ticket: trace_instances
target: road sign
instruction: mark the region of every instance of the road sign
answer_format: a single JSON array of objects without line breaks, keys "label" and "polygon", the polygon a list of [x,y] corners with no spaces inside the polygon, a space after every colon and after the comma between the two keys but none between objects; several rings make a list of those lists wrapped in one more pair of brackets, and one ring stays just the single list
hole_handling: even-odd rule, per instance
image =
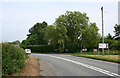
[{"label": "road sign", "polygon": [[108,48],[108,43],[99,43],[99,48]]}]

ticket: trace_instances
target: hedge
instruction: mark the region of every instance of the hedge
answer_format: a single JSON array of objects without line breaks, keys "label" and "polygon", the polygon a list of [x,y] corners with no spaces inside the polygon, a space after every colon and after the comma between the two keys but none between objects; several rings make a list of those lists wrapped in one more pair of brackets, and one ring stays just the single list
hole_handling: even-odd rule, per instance
[{"label": "hedge", "polygon": [[79,52],[81,48],[77,45],[76,45],[69,44],[65,45],[65,53],[67,48],[68,51],[66,51],[70,53]]},{"label": "hedge", "polygon": [[[21,45],[22,48],[27,49],[31,49],[32,53],[52,53],[53,52],[58,53],[59,51],[58,50],[59,46],[54,46],[56,47],[49,45]],[[77,45],[67,44],[66,46],[65,44],[64,51],[64,52],[68,52],[71,53],[80,51],[80,49]],[[57,49],[57,51],[54,50]],[[67,50],[69,51],[66,51]]]},{"label": "hedge", "polygon": [[54,52],[54,50],[53,46],[47,45],[22,45],[21,47],[25,49],[31,49],[32,53],[43,53]]},{"label": "hedge", "polygon": [[2,43],[2,75],[5,76],[10,75],[14,73],[20,72],[22,68],[23,69],[25,65],[25,63],[24,62],[27,57],[26,53],[25,52],[22,48],[13,46],[13,45],[6,43]]}]

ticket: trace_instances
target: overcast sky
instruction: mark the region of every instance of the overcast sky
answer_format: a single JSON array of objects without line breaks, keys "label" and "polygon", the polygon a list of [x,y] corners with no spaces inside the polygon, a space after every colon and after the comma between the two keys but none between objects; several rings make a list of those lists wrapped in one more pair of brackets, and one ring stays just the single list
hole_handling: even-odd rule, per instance
[{"label": "overcast sky", "polygon": [[63,14],[67,11],[79,11],[83,13],[83,12],[87,13],[87,16],[90,17],[90,22],[96,22],[97,25],[100,30],[99,31],[100,35],[102,31],[101,28],[101,6],[105,7],[104,8],[104,28],[105,36],[109,33],[113,35],[114,35],[113,30],[114,32],[114,25],[117,24],[118,24],[118,1],[120,0],[56,0],[40,0],[42,1],[34,0],[18,0],[20,1],[12,0],[1,0],[0,7],[0,31],[2,34],[0,32],[0,37],[2,38],[2,41],[13,41],[18,40],[22,41],[22,40],[26,39],[27,36],[25,36],[29,33],[28,31],[35,23],[40,22],[40,23],[44,21],[45,21],[50,25],[54,23],[56,18],[58,18],[59,15]]}]

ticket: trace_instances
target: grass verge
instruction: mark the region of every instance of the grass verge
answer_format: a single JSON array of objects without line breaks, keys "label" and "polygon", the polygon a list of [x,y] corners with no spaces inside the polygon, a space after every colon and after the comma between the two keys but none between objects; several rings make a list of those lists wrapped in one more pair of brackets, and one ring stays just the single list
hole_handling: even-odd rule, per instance
[{"label": "grass verge", "polygon": [[120,60],[119,55],[108,55],[110,56],[106,55],[102,56],[103,55],[85,55],[77,54],[73,53],[75,54],[69,54],[75,56],[88,58],[100,60],[107,61],[111,62],[120,63]]}]

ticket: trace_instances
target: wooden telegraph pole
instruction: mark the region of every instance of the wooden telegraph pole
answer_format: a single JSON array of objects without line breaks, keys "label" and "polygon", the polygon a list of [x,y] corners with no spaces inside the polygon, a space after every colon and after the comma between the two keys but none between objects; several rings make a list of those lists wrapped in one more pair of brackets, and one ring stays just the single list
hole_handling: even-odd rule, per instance
[{"label": "wooden telegraph pole", "polygon": [[[104,43],[104,33],[103,20],[103,5],[101,8],[102,20],[102,43]],[[102,48],[102,55],[104,55],[104,48]]]}]

